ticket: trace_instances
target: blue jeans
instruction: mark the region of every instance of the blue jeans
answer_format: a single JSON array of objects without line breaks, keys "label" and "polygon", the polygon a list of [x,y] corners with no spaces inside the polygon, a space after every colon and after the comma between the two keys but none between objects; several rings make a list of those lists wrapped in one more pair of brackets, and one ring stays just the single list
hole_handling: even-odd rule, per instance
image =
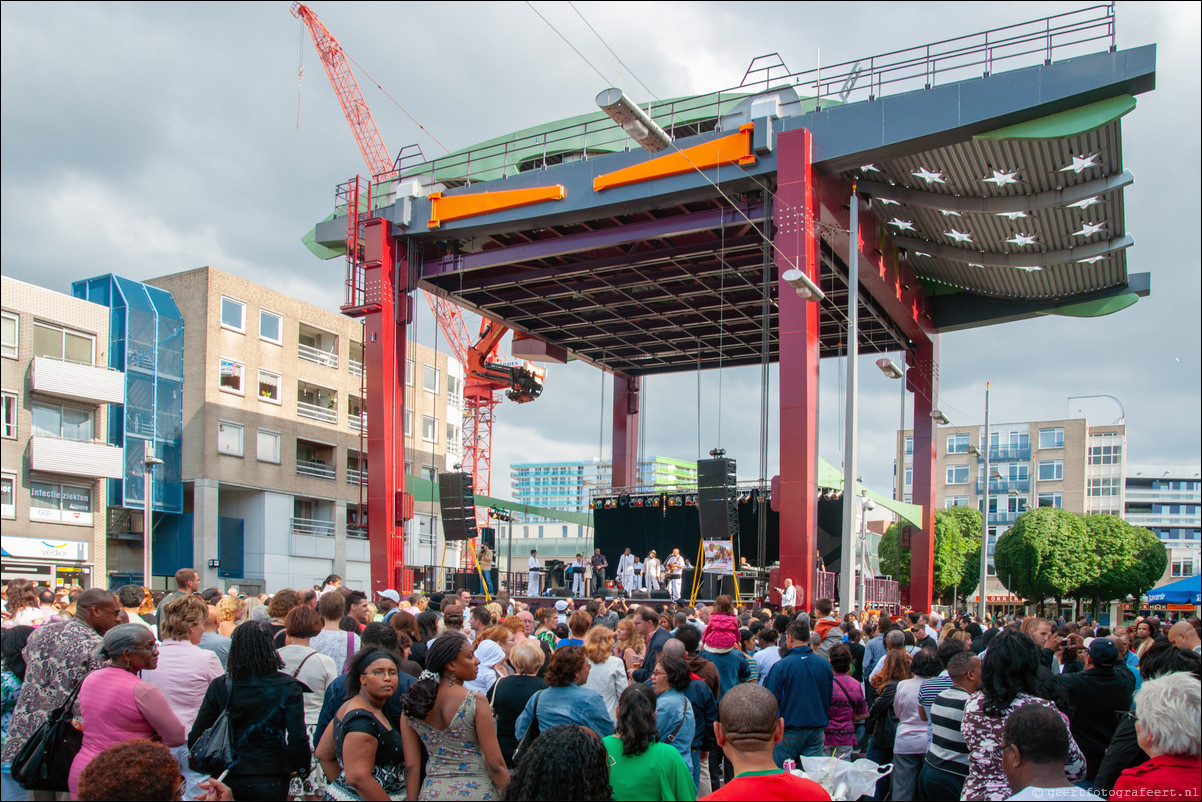
[{"label": "blue jeans", "polygon": [[905,754],[895,753],[893,757],[892,785],[891,798],[895,800],[915,800],[919,774],[924,762],[924,754]]},{"label": "blue jeans", "polygon": [[691,772],[695,790],[700,788],[700,767],[701,761],[699,749],[693,749],[691,753]]},{"label": "blue jeans", "polygon": [[919,775],[918,790],[920,798],[928,800],[953,799],[959,799],[966,778],[951,773],[934,767],[924,762]]},{"label": "blue jeans", "polygon": [[825,729],[820,727],[813,728],[785,727],[783,740],[774,747],[773,756],[775,763],[782,769],[785,759],[792,759],[797,762],[800,770],[800,756],[822,756],[824,752],[824,745]]}]

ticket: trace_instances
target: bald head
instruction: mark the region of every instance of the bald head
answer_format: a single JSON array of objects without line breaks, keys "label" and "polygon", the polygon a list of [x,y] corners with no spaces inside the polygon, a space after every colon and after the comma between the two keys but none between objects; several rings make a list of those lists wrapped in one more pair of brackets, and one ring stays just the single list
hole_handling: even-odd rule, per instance
[{"label": "bald head", "polygon": [[665,642],[662,648],[662,653],[666,656],[674,657],[684,659],[686,655],[686,648],[684,643],[680,640],[676,638],[671,638]]},{"label": "bald head", "polygon": [[775,743],[780,740],[783,733],[777,700],[774,694],[756,683],[745,683],[731,688],[723,697],[719,707],[719,723],[715,730],[723,749],[742,753],[753,752],[772,752]]},{"label": "bald head", "polygon": [[1191,650],[1195,649],[1202,640],[1199,636],[1198,632],[1189,622],[1179,621],[1170,628],[1167,636],[1169,640],[1174,646]]},{"label": "bald head", "polygon": [[84,622],[100,635],[104,635],[107,631],[117,625],[118,617],[121,613],[121,608],[115,595],[109,591],[99,588],[90,588],[79,595],[76,601],[76,617]]}]

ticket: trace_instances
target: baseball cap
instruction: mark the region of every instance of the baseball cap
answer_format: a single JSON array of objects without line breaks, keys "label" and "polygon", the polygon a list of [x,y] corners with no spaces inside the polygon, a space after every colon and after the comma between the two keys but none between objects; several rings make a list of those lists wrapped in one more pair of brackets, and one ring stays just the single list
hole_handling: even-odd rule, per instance
[{"label": "baseball cap", "polygon": [[1091,659],[1096,665],[1103,666],[1112,666],[1117,662],[1118,656],[1118,652],[1115,643],[1107,638],[1095,638],[1089,645],[1089,652]]},{"label": "baseball cap", "polygon": [[398,591],[391,589],[387,589],[382,591],[378,591],[377,594],[379,597],[386,598],[398,604],[400,603],[400,597]]},{"label": "baseball cap", "polygon": [[566,611],[568,605],[566,600],[561,599],[555,602],[555,609],[560,612]]}]

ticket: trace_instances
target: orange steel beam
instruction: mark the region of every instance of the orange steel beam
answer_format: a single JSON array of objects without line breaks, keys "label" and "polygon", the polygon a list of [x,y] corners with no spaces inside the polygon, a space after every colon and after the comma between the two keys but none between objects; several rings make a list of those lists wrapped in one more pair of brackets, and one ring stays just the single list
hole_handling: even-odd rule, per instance
[{"label": "orange steel beam", "polygon": [[439,192],[430,193],[431,217],[428,223],[429,228],[436,228],[445,222],[550,200],[563,200],[565,188],[561,185],[554,186],[446,196]]},{"label": "orange steel beam", "polygon": [[594,191],[657,179],[727,164],[755,164],[756,158],[752,150],[753,123],[742,124],[738,133],[687,148],[609,173],[598,176],[594,179]]}]

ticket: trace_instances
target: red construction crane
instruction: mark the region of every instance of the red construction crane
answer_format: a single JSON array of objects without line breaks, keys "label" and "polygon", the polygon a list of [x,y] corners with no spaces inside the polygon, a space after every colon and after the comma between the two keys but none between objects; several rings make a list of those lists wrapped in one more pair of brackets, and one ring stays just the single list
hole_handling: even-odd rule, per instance
[{"label": "red construction crane", "polygon": [[[492,428],[499,390],[516,403],[530,402],[540,395],[545,372],[529,362],[507,362],[498,345],[509,328],[482,317],[478,338],[469,335],[461,310],[450,301],[425,292],[430,307],[452,353],[466,369],[462,433],[463,469],[471,474],[476,493],[491,495]],[[291,13],[307,25],[333,88],[375,182],[393,179],[398,175],[351,70],[343,49],[310,8],[296,1]],[[339,207],[347,211],[347,303],[343,311],[368,319],[382,313],[379,307],[363,303],[364,275],[363,222],[371,216],[370,186],[356,178],[339,188]],[[480,508],[476,511],[479,523],[486,523]],[[376,480],[378,472],[369,471],[369,483]],[[465,553],[465,564],[470,564],[471,557]],[[369,516],[369,539],[373,519]]]}]

